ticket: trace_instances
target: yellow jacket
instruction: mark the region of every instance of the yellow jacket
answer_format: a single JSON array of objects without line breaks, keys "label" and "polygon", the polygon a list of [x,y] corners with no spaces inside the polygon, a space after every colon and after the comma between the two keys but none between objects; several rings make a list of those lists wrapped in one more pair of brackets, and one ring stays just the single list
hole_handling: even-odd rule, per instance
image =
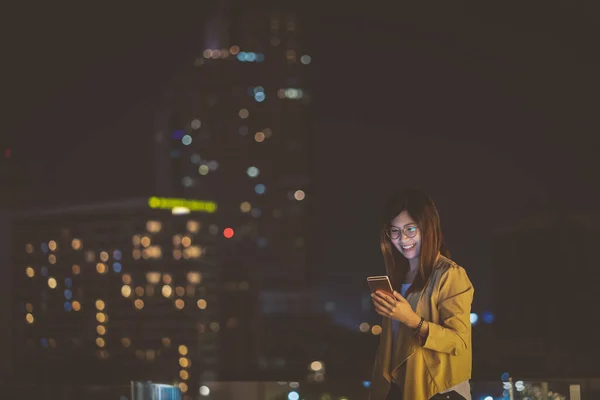
[{"label": "yellow jacket", "polygon": [[425,343],[419,343],[412,330],[401,324],[399,335],[403,341],[402,346],[397,346],[396,352],[392,355],[392,326],[390,317],[383,319],[381,336],[373,371],[370,400],[384,400],[389,390],[391,382],[402,377],[401,371],[405,371],[404,400],[425,400],[459,383],[471,378],[472,360],[470,313],[474,290],[465,270],[449,259],[440,255],[428,283],[423,290],[409,294],[408,299],[411,304],[417,304],[415,312],[429,322],[429,333]]}]

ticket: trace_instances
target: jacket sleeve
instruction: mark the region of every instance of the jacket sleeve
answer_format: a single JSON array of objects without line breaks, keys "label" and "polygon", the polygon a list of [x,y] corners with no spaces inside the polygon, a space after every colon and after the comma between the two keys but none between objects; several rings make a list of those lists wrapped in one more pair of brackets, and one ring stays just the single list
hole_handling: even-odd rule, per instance
[{"label": "jacket sleeve", "polygon": [[458,266],[452,266],[446,271],[441,279],[437,306],[440,324],[429,322],[429,332],[423,347],[434,351],[457,355],[471,347],[471,330],[470,315],[474,289],[464,269]]}]

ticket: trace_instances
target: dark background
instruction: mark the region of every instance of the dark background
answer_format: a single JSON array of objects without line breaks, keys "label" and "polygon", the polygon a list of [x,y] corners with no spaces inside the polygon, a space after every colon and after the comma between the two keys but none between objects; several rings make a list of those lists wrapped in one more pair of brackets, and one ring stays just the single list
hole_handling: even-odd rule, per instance
[{"label": "dark background", "polygon": [[[421,7],[376,8],[364,3],[358,5],[303,3],[308,16],[307,33],[312,54],[311,81],[315,109],[317,225],[317,276],[326,298],[339,303],[337,321],[356,327],[355,313],[366,275],[384,272],[378,248],[379,206],[387,193],[398,186],[417,185],[431,192],[439,207],[445,232],[456,261],[467,269],[476,287],[475,312],[492,308],[491,243],[495,231],[512,223],[535,208],[548,207],[599,212],[598,96],[600,92],[597,9],[590,4],[524,3],[498,6],[439,3]],[[96,142],[114,143],[115,152],[136,147],[127,136],[110,137],[109,125],[161,90],[184,58],[201,50],[202,21],[213,4],[191,6],[103,8],[99,7],[63,8],[36,5],[6,14],[12,17],[3,27],[3,115],[0,144],[11,149],[10,165],[18,171],[18,179],[5,187],[28,190],[27,205],[41,206],[89,202],[136,190],[128,180],[118,179],[118,166],[80,163],[94,154]],[[75,153],[79,173],[110,176],[111,192],[69,179],[62,173]]]}]

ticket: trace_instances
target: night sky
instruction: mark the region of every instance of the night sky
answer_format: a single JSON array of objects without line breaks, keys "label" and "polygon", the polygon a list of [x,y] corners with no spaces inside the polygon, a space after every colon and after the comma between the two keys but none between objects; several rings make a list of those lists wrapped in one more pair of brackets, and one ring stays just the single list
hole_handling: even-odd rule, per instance
[{"label": "night sky", "polygon": [[[599,61],[596,39],[599,35],[594,9],[575,8],[572,4],[494,8],[437,4],[435,8],[353,9],[304,5],[309,12],[308,41],[312,49],[311,82],[314,101],[316,144],[317,268],[331,299],[346,305],[344,314],[355,308],[356,292],[366,289],[363,277],[384,272],[378,246],[379,208],[387,193],[400,186],[414,185],[427,189],[438,203],[446,236],[456,261],[466,267],[476,287],[475,310],[491,308],[490,251],[492,232],[515,219],[531,204],[550,202],[569,208],[598,211],[600,192],[598,182],[598,96],[600,92]],[[3,131],[2,144],[12,146],[15,160],[26,170],[32,170],[39,181],[57,185],[53,188],[72,194],[78,187],[56,175],[60,161],[74,152],[93,151],[94,133],[160,91],[168,78],[187,55],[201,52],[199,37],[206,9],[198,5],[195,9],[43,10],[22,10],[9,27],[5,94],[11,105]],[[349,276],[348,280],[332,294],[331,287]],[[131,184],[115,181],[115,190]]]}]

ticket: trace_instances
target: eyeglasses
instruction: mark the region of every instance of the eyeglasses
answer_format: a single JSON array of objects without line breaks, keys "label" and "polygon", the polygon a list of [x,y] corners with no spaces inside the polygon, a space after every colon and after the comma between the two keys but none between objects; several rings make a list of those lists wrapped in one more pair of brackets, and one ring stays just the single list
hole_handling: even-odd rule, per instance
[{"label": "eyeglasses", "polygon": [[388,237],[394,240],[398,239],[402,234],[409,238],[415,237],[418,231],[418,225],[407,225],[402,229],[395,227],[389,227],[385,230]]}]

